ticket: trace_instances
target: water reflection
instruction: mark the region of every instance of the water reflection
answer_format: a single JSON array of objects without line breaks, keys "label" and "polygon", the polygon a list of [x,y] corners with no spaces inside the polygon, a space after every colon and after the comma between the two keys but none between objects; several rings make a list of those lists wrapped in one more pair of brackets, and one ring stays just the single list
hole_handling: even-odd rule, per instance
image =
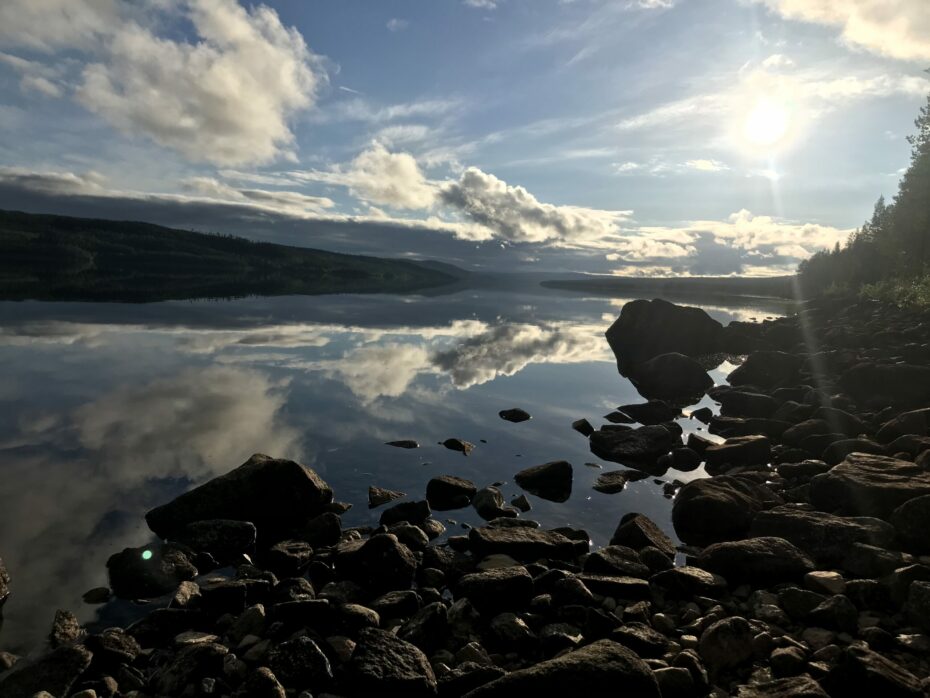
[{"label": "water reflection", "polygon": [[[163,303],[146,306],[26,303],[0,303],[0,553],[13,577],[13,593],[6,605],[0,648],[22,650],[46,634],[56,608],[69,608],[88,621],[101,610],[81,604],[81,592],[106,583],[104,561],[113,551],[152,540],[141,514],[192,485],[238,465],[256,451],[294,458],[313,466],[333,485],[338,498],[356,505],[345,517],[347,525],[370,523],[379,515],[364,507],[369,483],[421,496],[428,478],[445,473],[462,475],[482,486],[501,480],[507,497],[520,493],[511,476],[525,466],[563,458],[575,464],[573,496],[563,505],[530,496],[534,517],[551,526],[569,524],[587,528],[598,545],[607,541],[622,513],[635,509],[649,514],[671,533],[667,501],[652,480],[633,483],[620,495],[603,495],[590,489],[598,472],[582,465],[593,460],[585,440],[568,427],[572,420],[585,416],[596,424],[617,405],[640,400],[632,386],[619,377],[602,332],[617,313],[617,302],[546,294],[467,294],[451,298],[364,297],[248,299],[223,303]],[[756,305],[713,310],[724,321],[778,310]],[[453,435],[479,445],[467,459],[436,444]],[[535,417],[520,425],[498,419],[498,410],[521,405]],[[387,448],[382,442],[399,438],[416,438],[424,447],[414,451]],[[447,513],[453,533],[459,522],[478,523],[471,509]]]}]

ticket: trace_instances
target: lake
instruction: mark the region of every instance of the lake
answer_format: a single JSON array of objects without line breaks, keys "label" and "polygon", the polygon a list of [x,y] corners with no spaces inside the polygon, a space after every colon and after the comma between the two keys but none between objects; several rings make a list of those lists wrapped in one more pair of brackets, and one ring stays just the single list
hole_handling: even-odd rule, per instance
[{"label": "lake", "polygon": [[[585,416],[597,427],[620,404],[643,401],[631,384],[620,376],[603,334],[626,302],[529,287],[522,290],[462,290],[450,295],[284,297],[143,304],[0,302],[0,553],[13,579],[0,638],[1,649],[20,652],[34,648],[48,632],[56,608],[73,610],[81,621],[109,625],[127,621],[134,613],[130,604],[85,605],[82,592],[107,584],[105,561],[114,552],[153,541],[142,514],[195,485],[236,467],[254,453],[292,458],[313,467],[352,508],[343,518],[344,526],[376,524],[380,511],[367,508],[367,486],[374,484],[422,498],[429,478],[450,473],[470,479],[480,487],[498,482],[508,500],[521,493],[512,476],[525,467],[563,458],[574,465],[573,494],[561,505],[528,495],[533,508],[527,515],[547,527],[569,525],[587,529],[595,546],[606,544],[621,517],[632,510],[647,514],[674,538],[666,482],[702,477],[701,470],[631,483],[623,492],[606,496],[591,489],[599,470],[585,438],[570,428],[572,421]],[[787,310],[784,301],[740,298],[689,299],[723,322],[779,315]],[[436,514],[453,535],[481,522],[471,508]],[[518,425],[500,419],[499,409],[524,407],[534,418]],[[468,458],[438,444],[453,436],[477,445]],[[395,439],[416,439],[422,448],[408,451],[383,445]],[[725,363],[711,375],[720,383],[732,365]],[[702,425],[681,419],[687,433]],[[600,461],[606,470],[623,467]]]}]

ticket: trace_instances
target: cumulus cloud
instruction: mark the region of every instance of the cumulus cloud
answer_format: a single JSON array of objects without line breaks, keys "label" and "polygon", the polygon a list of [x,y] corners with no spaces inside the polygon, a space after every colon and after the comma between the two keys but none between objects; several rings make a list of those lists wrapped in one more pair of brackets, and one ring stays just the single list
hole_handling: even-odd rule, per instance
[{"label": "cumulus cloud", "polygon": [[618,232],[618,221],[625,213],[570,206],[558,206],[541,202],[523,187],[510,185],[491,174],[486,173],[475,167],[470,167],[463,172],[459,180],[448,183],[441,188],[440,196],[443,203],[461,212],[475,222],[493,231],[497,237],[512,242],[550,243],[567,245],[598,241],[614,235]]},{"label": "cumulus cloud", "polygon": [[0,43],[23,46],[43,51],[51,51],[58,48],[84,48],[93,46],[102,36],[120,25],[120,3],[116,0],[5,0],[0,5]]},{"label": "cumulus cloud", "polygon": [[851,45],[894,58],[911,61],[929,61],[930,55],[930,4],[924,0],[754,0],[787,18],[839,27],[844,41]]}]

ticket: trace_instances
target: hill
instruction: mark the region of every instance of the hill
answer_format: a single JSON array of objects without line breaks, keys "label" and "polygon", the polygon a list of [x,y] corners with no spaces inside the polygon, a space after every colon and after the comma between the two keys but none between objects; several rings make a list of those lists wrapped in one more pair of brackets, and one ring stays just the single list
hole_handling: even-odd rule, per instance
[{"label": "hill", "polygon": [[544,287],[591,293],[608,296],[627,296],[631,294],[654,293],[674,294],[699,293],[706,295],[749,296],[788,298],[794,297],[793,289],[796,276],[764,277],[680,277],[658,278],[597,276],[586,278],[542,281]]},{"label": "hill", "polygon": [[141,302],[194,298],[300,294],[409,292],[453,283],[459,275],[450,273],[451,266],[435,268],[423,263],[334,253],[320,250],[252,241],[238,237],[190,232],[145,223],[77,218],[0,210],[0,299],[75,300]]}]

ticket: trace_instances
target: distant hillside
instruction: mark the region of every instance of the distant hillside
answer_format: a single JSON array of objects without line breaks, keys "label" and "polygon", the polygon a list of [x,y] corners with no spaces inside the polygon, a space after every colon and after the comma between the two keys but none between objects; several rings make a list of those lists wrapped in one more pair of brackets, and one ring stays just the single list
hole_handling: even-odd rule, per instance
[{"label": "distant hillside", "polygon": [[795,276],[766,277],[685,277],[657,278],[593,276],[583,279],[551,280],[540,282],[543,287],[593,293],[608,296],[626,296],[637,293],[656,293],[677,294],[694,293],[709,294],[787,298],[794,298]]},{"label": "distant hillside", "polygon": [[237,237],[196,233],[143,223],[89,219],[0,211],[0,299],[77,300],[141,302],[192,298],[261,295],[410,292],[451,283],[466,272],[453,275],[451,264],[436,269],[421,263],[333,253],[313,249],[256,242]]}]

